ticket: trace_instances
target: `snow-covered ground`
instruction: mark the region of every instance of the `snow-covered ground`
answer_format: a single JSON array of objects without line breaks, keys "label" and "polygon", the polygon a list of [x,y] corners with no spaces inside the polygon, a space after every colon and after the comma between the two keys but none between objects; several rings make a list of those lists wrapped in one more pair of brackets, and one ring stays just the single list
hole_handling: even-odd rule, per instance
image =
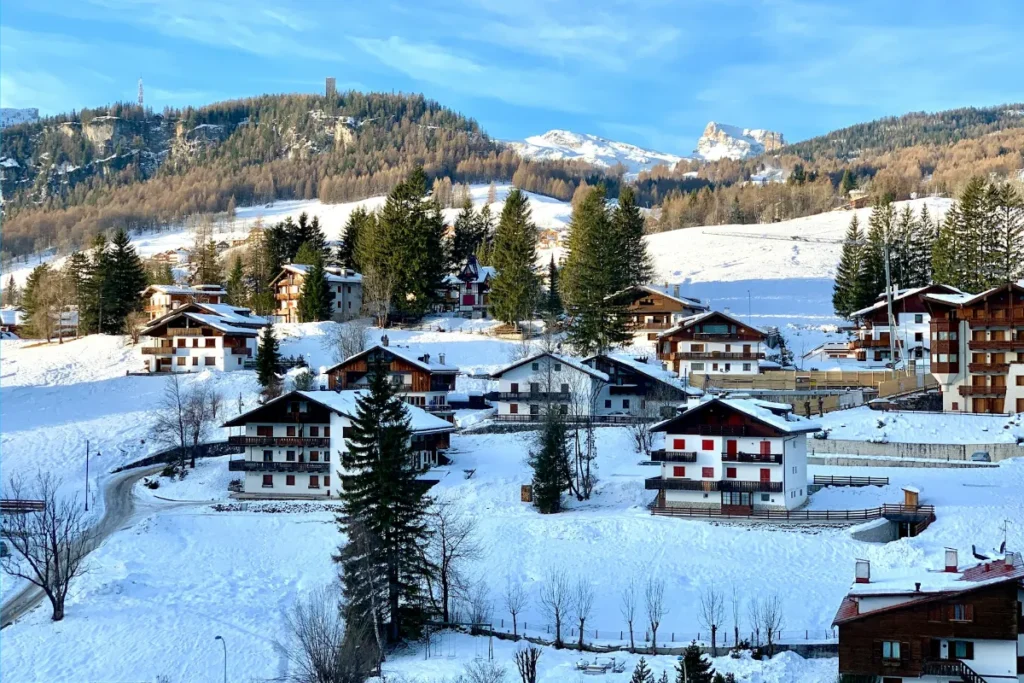
[{"label": "snow-covered ground", "polygon": [[899,442],[980,444],[995,443],[1014,443],[1023,438],[1022,415],[1011,416],[949,413],[945,414],[913,412],[882,412],[863,407],[829,413],[818,420],[829,433],[829,437],[835,439]]},{"label": "snow-covered ground", "polygon": [[[592,582],[598,599],[586,629],[597,629],[599,642],[615,640],[623,627],[618,598],[629,576],[664,578],[671,601],[658,641],[683,643],[701,631],[696,608],[701,589],[710,585],[741,590],[745,597],[779,592],[786,607],[786,639],[826,638],[837,604],[849,586],[855,558],[869,558],[878,570],[940,565],[945,546],[992,548],[1002,539],[1001,519],[1024,519],[1024,461],[1007,461],[991,468],[963,470],[811,467],[811,473],[889,476],[892,483],[884,488],[824,490],[811,498],[815,509],[862,508],[901,500],[901,485],[917,485],[925,502],[936,505],[938,520],[920,537],[879,546],[854,540],[846,528],[789,529],[652,517],[645,507],[651,497],[642,482],[652,471],[633,450],[625,428],[598,430],[598,489],[590,502],[571,502],[565,513],[544,517],[520,500],[520,486],[531,479],[526,460],[532,433],[457,435],[452,439],[452,465],[439,469],[434,494],[458,501],[476,521],[484,555],[467,568],[470,577],[484,581],[494,602],[494,622],[508,624],[498,599],[507,579],[523,582],[531,600],[521,619],[530,634],[546,634],[548,621],[536,598],[549,570],[561,567]],[[157,491],[139,490],[147,499],[144,521],[114,534],[89,558],[90,573],[73,586],[65,620],[53,625],[44,605],[5,630],[0,662],[6,681],[151,680],[161,673],[176,681],[212,681],[222,663],[217,634],[228,640],[230,680],[273,678],[284,674],[285,613],[296,599],[337,579],[330,556],[342,539],[328,510],[273,513],[256,511],[215,512],[208,504],[169,502],[220,499],[230,478],[221,458],[204,462],[182,482],[162,481]],[[82,491],[86,439],[90,439],[92,488],[99,491],[111,468],[154,451],[148,431],[166,378],[123,376],[138,353],[119,338],[90,337],[59,346],[0,341],[0,453],[4,476],[46,470],[64,475],[66,496]],[[506,364],[518,345],[478,333],[483,323],[438,318],[421,330],[389,331],[390,342],[445,355],[465,372],[456,385],[460,391],[485,388],[487,380],[467,376]],[[788,654],[769,663],[721,661],[722,670],[735,670],[744,681],[830,680],[836,660],[808,662]],[[390,670],[424,678],[453,677],[479,652],[480,640],[460,637],[451,657],[427,660],[415,649],[388,662]],[[330,323],[281,326],[284,353],[304,353],[315,367],[334,361],[322,342]],[[240,393],[247,409],[256,399],[256,381],[251,371],[186,375],[183,382],[210,382],[225,395],[229,415]],[[541,661],[541,681],[563,681],[576,657],[547,649]],[[1024,545],[1024,532],[1011,526],[1010,548]],[[510,666],[508,644],[497,644],[498,659]],[[659,658],[656,668],[671,665],[671,658]]]}]

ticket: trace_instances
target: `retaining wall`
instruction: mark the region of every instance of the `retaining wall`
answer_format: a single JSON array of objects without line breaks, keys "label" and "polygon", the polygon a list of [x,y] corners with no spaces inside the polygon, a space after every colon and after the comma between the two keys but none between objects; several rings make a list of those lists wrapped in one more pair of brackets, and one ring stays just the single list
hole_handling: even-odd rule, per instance
[{"label": "retaining wall", "polygon": [[896,459],[911,458],[953,462],[958,461],[970,462],[970,455],[981,450],[988,452],[993,463],[1009,458],[1024,456],[1024,445],[1009,443],[971,444],[945,444],[896,442],[880,443],[865,441],[834,439],[819,439],[809,438],[808,443],[808,456],[823,455],[855,455],[884,456]]},{"label": "retaining wall", "polygon": [[[114,470],[116,472],[159,464],[176,462],[181,459],[181,447],[174,447],[153,454],[142,459],[125,465]],[[197,458],[214,457],[226,455],[244,453],[246,447],[230,444],[226,441],[201,443],[197,446],[195,454]],[[192,455],[192,448],[188,446],[185,450],[185,459],[189,460]]]}]

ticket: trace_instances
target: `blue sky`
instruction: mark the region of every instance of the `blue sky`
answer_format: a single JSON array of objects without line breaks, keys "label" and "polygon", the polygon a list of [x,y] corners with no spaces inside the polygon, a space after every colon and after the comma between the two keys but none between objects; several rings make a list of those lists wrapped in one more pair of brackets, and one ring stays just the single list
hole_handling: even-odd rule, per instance
[{"label": "blue sky", "polygon": [[557,127],[597,134],[669,152],[689,153],[708,120],[780,131],[794,141],[883,115],[1024,100],[1024,3],[1020,0],[841,0],[421,0],[417,2],[282,0],[3,0],[0,12],[0,105],[38,108],[45,114],[136,98],[137,78],[144,78],[146,103],[158,109],[166,105],[193,105],[268,92],[321,92],[325,76],[336,76],[339,89],[421,92],[478,120],[495,138],[516,139]]}]

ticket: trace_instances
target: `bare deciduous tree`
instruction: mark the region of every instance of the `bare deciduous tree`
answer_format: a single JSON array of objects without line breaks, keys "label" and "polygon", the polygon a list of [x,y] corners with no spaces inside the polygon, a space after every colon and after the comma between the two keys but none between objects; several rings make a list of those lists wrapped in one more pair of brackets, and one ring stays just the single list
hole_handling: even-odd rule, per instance
[{"label": "bare deciduous tree", "polygon": [[184,461],[187,444],[186,409],[186,393],[183,388],[177,374],[172,374],[166,381],[162,398],[156,412],[155,421],[152,428],[153,437],[157,442],[173,448],[177,447],[179,451],[179,466],[184,473]]},{"label": "bare deciduous tree", "polygon": [[717,634],[725,619],[725,596],[712,584],[701,591],[699,609],[699,617],[701,625],[710,631],[711,637],[712,657],[717,656]]},{"label": "bare deciduous tree", "polygon": [[6,493],[12,501],[42,501],[42,508],[38,511],[4,515],[2,535],[16,552],[0,559],[0,565],[7,574],[26,580],[40,588],[51,603],[53,622],[64,619],[66,597],[73,580],[85,573],[84,560],[92,546],[92,534],[82,518],[83,511],[76,499],[58,499],[57,491],[61,482],[48,474],[39,474],[33,491],[26,490],[20,479],[9,480]]},{"label": "bare deciduous tree", "polygon": [[730,605],[731,609],[734,634],[734,646],[738,646],[740,638],[740,615],[742,602],[739,590],[737,585],[734,582],[731,587],[730,596]]},{"label": "bare deciduous tree", "polygon": [[589,499],[598,481],[596,471],[596,424],[595,415],[599,397],[607,383],[592,378],[590,375],[577,371],[570,374],[568,378],[569,400],[569,412],[573,419],[574,467],[573,483],[571,487],[578,500],[585,500]]},{"label": "bare deciduous tree", "polygon": [[211,405],[213,392],[205,382],[201,382],[186,392],[184,404],[185,408],[185,421],[186,437],[191,447],[191,458],[190,467],[195,468],[197,453],[199,444],[206,440],[215,423],[213,412]]},{"label": "bare deciduous tree", "polygon": [[637,453],[648,454],[652,451],[655,434],[651,432],[651,428],[661,417],[663,407],[672,403],[672,394],[660,384],[658,387],[650,391],[647,397],[641,400],[639,404],[631,407],[629,414],[635,418],[633,422],[629,424],[628,430]]},{"label": "bare deciduous tree", "polygon": [[362,683],[374,665],[374,656],[359,645],[362,639],[352,632],[359,626],[345,623],[341,616],[340,606],[335,598],[337,591],[325,589],[315,590],[308,600],[298,602],[286,616],[286,621],[294,641],[286,648],[287,656],[291,664],[287,680],[297,683]]},{"label": "bare deciduous tree", "polygon": [[130,338],[132,345],[138,344],[141,336],[141,332],[149,321],[148,317],[143,313],[139,311],[131,311],[126,316],[123,324],[125,334]]},{"label": "bare deciduous tree", "polygon": [[477,536],[476,521],[458,502],[449,497],[438,497],[428,511],[427,524],[431,540],[421,551],[427,588],[427,597],[434,612],[440,614],[444,622],[449,623],[453,599],[468,591],[469,587],[463,572],[465,564],[481,558],[481,548]]},{"label": "bare deciduous tree", "polygon": [[571,602],[571,588],[568,575],[564,569],[552,569],[548,573],[540,591],[539,599],[547,615],[553,622],[555,629],[555,647],[560,649],[563,645],[561,634],[562,622],[568,612]]},{"label": "bare deciduous tree", "polygon": [[513,632],[514,639],[518,641],[517,625],[518,615],[524,610],[528,600],[528,595],[526,590],[521,581],[513,580],[511,576],[507,576],[505,587],[503,594],[503,603],[505,608],[510,614],[512,618]]},{"label": "bare deciduous tree", "polygon": [[774,647],[784,624],[784,613],[781,600],[777,593],[760,599],[757,604],[758,625],[760,630],[765,635],[769,657],[774,656]]},{"label": "bare deciduous tree", "polygon": [[365,350],[369,344],[369,335],[367,322],[359,320],[354,320],[340,324],[329,329],[325,335],[322,344],[323,349],[331,354],[335,362],[341,362]]},{"label": "bare deciduous tree", "polygon": [[620,601],[620,612],[628,627],[630,642],[630,652],[635,652],[634,631],[634,626],[638,604],[639,594],[639,590],[635,576],[631,575],[622,593]]},{"label": "bare deciduous tree", "polygon": [[652,633],[652,652],[656,654],[657,650],[657,631],[663,618],[668,612],[664,600],[665,583],[663,579],[650,576],[647,581],[645,587],[645,605],[648,622]]},{"label": "bare deciduous tree", "polygon": [[467,618],[473,626],[475,632],[476,627],[490,624],[492,616],[492,603],[486,582],[481,578],[474,582],[467,590],[464,600]]},{"label": "bare deciduous tree", "polygon": [[467,665],[465,671],[465,676],[468,683],[504,683],[507,679],[507,670],[502,666],[492,661],[482,660],[478,660]]},{"label": "bare deciduous tree", "polygon": [[754,641],[751,645],[760,646],[760,628],[759,607],[757,598],[753,597],[748,600],[747,605],[747,614],[748,622],[753,630],[752,636],[754,637]]},{"label": "bare deciduous tree", "polygon": [[532,645],[526,645],[516,651],[514,657],[521,679],[521,683],[536,683],[537,679],[537,664],[542,652],[540,648]]},{"label": "bare deciduous tree", "polygon": [[581,577],[577,580],[572,592],[571,604],[574,618],[579,626],[578,645],[581,652],[583,648],[584,634],[585,623],[592,611],[595,597],[594,591],[589,581]]},{"label": "bare deciduous tree", "polygon": [[378,327],[386,327],[390,310],[390,305],[396,284],[394,272],[389,269],[379,268],[371,266],[365,270],[363,281],[363,305],[366,310],[374,319]]}]

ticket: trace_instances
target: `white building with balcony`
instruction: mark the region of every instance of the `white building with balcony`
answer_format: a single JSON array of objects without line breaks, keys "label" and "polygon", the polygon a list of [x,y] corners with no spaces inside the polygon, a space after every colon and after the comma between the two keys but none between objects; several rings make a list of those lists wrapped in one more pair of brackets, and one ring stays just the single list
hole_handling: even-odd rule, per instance
[{"label": "white building with balcony", "polygon": [[665,367],[681,377],[688,378],[693,374],[702,375],[738,374],[743,375],[758,374],[765,359],[767,335],[761,330],[746,324],[724,312],[710,311],[686,318],[660,335],[657,340],[657,357],[664,363]]},{"label": "white building with balcony", "polygon": [[180,372],[200,372],[204,370],[230,371],[243,369],[247,360],[256,357],[258,331],[269,322],[264,318],[253,314],[248,308],[219,304],[193,302],[185,304],[150,322],[139,334],[147,340],[141,349],[149,373]]},{"label": "white building with balcony", "polygon": [[492,374],[491,378],[498,381],[498,389],[486,397],[496,409],[495,419],[499,421],[526,422],[539,420],[548,405],[555,406],[567,417],[576,418],[601,414],[603,403],[598,402],[609,383],[609,375],[580,361],[552,353],[542,352],[513,363]]},{"label": "white building with balcony", "polygon": [[655,511],[671,508],[720,509],[723,514],[748,515],[759,509],[794,510],[807,502],[807,434],[821,430],[817,423],[794,414],[790,405],[750,399],[715,399],[703,402],[679,415],[655,425],[651,431],[664,436],[663,444],[651,452],[651,460],[661,464],[660,474],[646,480],[645,489],[658,491]]}]

